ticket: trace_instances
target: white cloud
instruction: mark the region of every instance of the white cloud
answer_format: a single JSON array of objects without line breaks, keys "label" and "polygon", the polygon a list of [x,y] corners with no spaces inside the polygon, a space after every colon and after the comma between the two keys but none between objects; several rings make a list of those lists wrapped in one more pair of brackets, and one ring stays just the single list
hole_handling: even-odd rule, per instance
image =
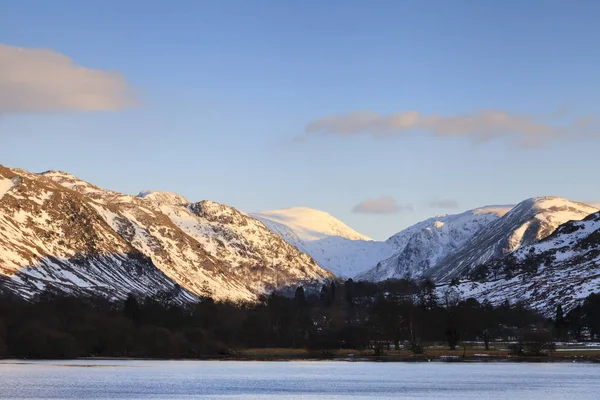
[{"label": "white cloud", "polygon": [[481,110],[471,114],[452,116],[442,116],[435,114],[426,115],[416,111],[404,111],[386,115],[380,114],[370,111],[359,111],[341,115],[327,116],[311,122],[306,126],[306,136],[317,134],[326,134],[344,136],[367,135],[378,137],[385,137],[409,134],[415,132],[428,132],[438,137],[467,137],[477,142],[483,142],[499,137],[509,137],[520,146],[538,146],[551,139],[562,137],[588,136],[592,135],[600,136],[600,123],[594,116],[571,118],[563,116],[552,118],[548,122],[530,115],[518,115],[496,110]]},{"label": "white cloud", "polygon": [[121,74],[117,72],[91,69],[75,65],[70,58],[60,53],[46,49],[21,48],[0,44],[0,113],[35,113],[73,111],[112,111],[135,105],[135,100],[131,89]]},{"label": "white cloud", "polygon": [[412,205],[406,205],[398,204],[396,200],[389,196],[382,196],[378,198],[370,198],[365,200],[353,207],[352,212],[357,213],[386,214],[392,214],[401,212],[407,210],[412,211]]},{"label": "white cloud", "polygon": [[429,203],[429,207],[433,208],[448,209],[455,209],[459,208],[459,205],[457,201],[452,199],[444,199],[436,197],[431,201]]}]

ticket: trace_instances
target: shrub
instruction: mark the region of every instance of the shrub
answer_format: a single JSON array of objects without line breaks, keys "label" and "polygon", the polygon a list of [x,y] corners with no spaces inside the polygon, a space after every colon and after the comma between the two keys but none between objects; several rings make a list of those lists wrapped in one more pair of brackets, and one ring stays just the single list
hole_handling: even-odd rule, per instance
[{"label": "shrub", "polygon": [[533,356],[538,356],[547,355],[555,350],[555,346],[550,332],[542,331],[529,331],[524,333],[519,337],[518,342],[509,346],[509,353],[514,355]]}]

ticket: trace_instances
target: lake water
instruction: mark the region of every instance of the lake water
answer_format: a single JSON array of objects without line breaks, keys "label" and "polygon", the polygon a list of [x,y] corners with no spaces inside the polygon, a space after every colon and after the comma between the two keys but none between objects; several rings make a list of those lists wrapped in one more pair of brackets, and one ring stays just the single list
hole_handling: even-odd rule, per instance
[{"label": "lake water", "polygon": [[113,399],[117,398],[138,399],[144,398],[161,399],[436,399],[600,399],[600,364],[566,363],[527,364],[523,363],[389,363],[349,362],[256,362],[192,361],[54,361],[34,362],[0,361],[0,398],[23,399],[51,398],[58,399]]}]

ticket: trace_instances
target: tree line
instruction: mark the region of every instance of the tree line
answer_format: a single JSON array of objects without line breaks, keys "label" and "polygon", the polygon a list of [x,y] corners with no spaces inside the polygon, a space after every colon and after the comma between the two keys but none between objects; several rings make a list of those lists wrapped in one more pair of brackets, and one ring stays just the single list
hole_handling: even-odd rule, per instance
[{"label": "tree line", "polygon": [[103,297],[73,297],[47,292],[28,300],[6,294],[0,296],[0,357],[34,358],[115,357],[193,358],[234,355],[239,349],[258,348],[306,348],[326,355],[334,349],[372,349],[375,355],[394,349],[408,349],[417,354],[425,352],[428,345],[444,343],[450,350],[460,348],[471,342],[478,341],[487,349],[496,341],[518,341],[513,351],[520,354],[543,352],[551,340],[583,339],[600,335],[600,295],[592,295],[581,305],[565,315],[559,306],[555,319],[545,318],[521,303],[511,304],[507,301],[496,306],[486,301],[481,303],[474,299],[461,299],[452,290],[441,295],[431,281],[418,283],[410,280],[391,280],[379,283],[349,281],[331,282],[316,290],[309,290],[299,287],[289,293],[275,293],[261,297],[257,303],[216,302],[208,297],[193,304],[181,304],[174,293],[167,292],[148,297],[129,296],[124,300],[109,300]]}]

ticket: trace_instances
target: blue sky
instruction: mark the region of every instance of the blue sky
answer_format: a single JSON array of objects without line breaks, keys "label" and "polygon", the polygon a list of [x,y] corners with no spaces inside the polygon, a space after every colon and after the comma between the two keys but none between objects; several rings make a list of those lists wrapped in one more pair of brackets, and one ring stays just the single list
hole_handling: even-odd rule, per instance
[{"label": "blue sky", "polygon": [[[600,165],[597,115],[600,107],[600,1],[526,1],[211,1],[60,1],[4,0],[0,6],[0,44],[6,45],[4,62],[0,56],[0,163],[33,171],[61,169],[106,188],[134,194],[143,189],[175,191],[194,201],[211,198],[249,212],[302,205],[327,211],[365,234],[381,240],[411,224],[435,214],[452,213],[487,204],[509,204],[537,195],[557,195],[580,201],[600,201],[597,172]],[[37,71],[50,57],[31,49],[46,49],[98,74],[81,74],[71,65]],[[29,82],[27,96],[22,94],[11,75],[21,73]],[[99,91],[94,102],[77,91]],[[117,91],[127,88],[127,99]],[[12,69],[2,67],[8,58]]]}]

